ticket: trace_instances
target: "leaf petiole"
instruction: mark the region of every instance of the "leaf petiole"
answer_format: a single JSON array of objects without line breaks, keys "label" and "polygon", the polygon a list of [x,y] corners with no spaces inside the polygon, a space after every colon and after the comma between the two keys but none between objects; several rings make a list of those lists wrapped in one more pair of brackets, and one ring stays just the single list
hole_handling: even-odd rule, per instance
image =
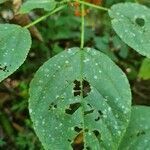
[{"label": "leaf petiole", "polygon": [[[83,5],[91,7],[101,10],[108,11],[109,9],[105,7],[100,6],[89,3],[81,0],[79,0],[77,1],[81,4],[85,4]],[[75,1],[76,0],[74,0],[74,1]]]},{"label": "leaf petiole", "polygon": [[85,33],[84,28],[84,12],[85,14],[84,10],[85,12],[84,8],[84,4],[82,4],[81,7],[81,43],[80,48],[83,49],[84,45],[84,31]]}]

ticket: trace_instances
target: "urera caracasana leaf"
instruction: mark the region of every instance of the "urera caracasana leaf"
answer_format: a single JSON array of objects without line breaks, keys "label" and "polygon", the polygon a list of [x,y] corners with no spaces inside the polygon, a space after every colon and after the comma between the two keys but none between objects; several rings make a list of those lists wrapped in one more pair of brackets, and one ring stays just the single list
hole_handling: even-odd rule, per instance
[{"label": "urera caracasana leaf", "polygon": [[30,34],[28,30],[21,27],[17,25],[9,24],[0,24],[0,81],[1,81],[7,77],[19,68],[22,64],[26,58],[27,55],[31,46],[31,39]]},{"label": "urera caracasana leaf", "polygon": [[46,150],[55,149],[71,150],[77,143],[76,141],[78,137],[84,141],[84,148],[95,150],[101,149],[116,150],[124,133],[129,121],[131,105],[131,96],[130,89],[127,78],[124,74],[106,55],[91,48],[85,48],[81,51],[80,48],[71,48],[59,54],[46,62],[37,72],[31,83],[30,88],[29,110],[34,127],[37,134],[44,147]]},{"label": "urera caracasana leaf", "polygon": [[56,4],[55,0],[27,0],[22,6],[20,10],[20,13],[27,13],[34,9],[39,8],[41,8],[45,10],[46,11],[50,11],[55,8]]},{"label": "urera caracasana leaf", "polygon": [[149,150],[150,146],[150,140],[149,142],[150,134],[150,108],[146,106],[135,106],[131,108],[133,109],[132,110],[130,122],[125,135],[123,139],[119,149],[122,150]]},{"label": "urera caracasana leaf", "polygon": [[112,24],[113,28],[115,31],[124,42],[141,54],[145,56],[150,57],[150,9],[145,6],[135,3],[118,3],[120,4],[113,5],[109,11],[109,14],[112,19]]}]

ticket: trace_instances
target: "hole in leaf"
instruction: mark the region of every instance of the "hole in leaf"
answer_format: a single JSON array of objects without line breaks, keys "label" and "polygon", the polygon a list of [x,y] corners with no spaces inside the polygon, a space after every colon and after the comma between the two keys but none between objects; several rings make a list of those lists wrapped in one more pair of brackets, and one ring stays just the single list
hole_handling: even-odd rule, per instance
[{"label": "hole in leaf", "polygon": [[7,67],[7,66],[2,67],[0,64],[0,70],[5,71],[3,72],[8,72]]},{"label": "hole in leaf", "polygon": [[137,134],[137,136],[143,135],[146,134],[145,131],[139,131]]},{"label": "hole in leaf", "polygon": [[73,149],[74,150],[83,150],[84,148],[83,134],[83,132],[82,132],[78,134],[74,139],[73,143],[71,145]]},{"label": "hole in leaf", "polygon": [[143,27],[145,24],[145,20],[142,18],[136,18],[135,22],[137,22],[135,23],[141,27]]},{"label": "hole in leaf", "polygon": [[87,105],[92,108],[92,105],[88,103]]},{"label": "hole in leaf", "polygon": [[96,121],[100,120],[100,116],[99,116],[94,120]]},{"label": "hole in leaf", "polygon": [[77,132],[79,132],[83,129],[81,128],[80,128],[76,126],[75,128],[74,126],[74,130]]},{"label": "hole in leaf", "polygon": [[72,140],[68,139],[69,142],[72,142],[70,141]]},{"label": "hole in leaf", "polygon": [[75,85],[73,89],[76,91],[81,90],[80,81],[75,80],[74,83]]},{"label": "hole in leaf", "polygon": [[74,89],[73,87],[74,91],[74,96],[77,96],[81,94],[81,88],[80,81],[75,80],[74,83]]},{"label": "hole in leaf", "polygon": [[83,98],[85,98],[91,90],[89,82],[85,80],[82,81],[82,86],[81,85],[81,82],[76,80],[74,82],[74,89],[73,87],[74,92],[74,96],[82,95],[81,94],[81,87],[83,88],[82,94],[83,92]]},{"label": "hole in leaf", "polygon": [[94,130],[93,132],[97,138],[98,137],[99,137],[100,134],[98,130]]},{"label": "hole in leaf", "polygon": [[93,113],[94,109],[88,111],[84,111],[84,115],[90,114]]},{"label": "hole in leaf", "polygon": [[100,119],[103,114],[101,110],[98,110],[99,115],[96,119],[95,117],[95,121],[101,120]]},{"label": "hole in leaf", "polygon": [[88,146],[87,148],[86,146],[86,150],[90,150],[92,149]]},{"label": "hole in leaf", "polygon": [[49,107],[49,110],[53,108],[57,108],[57,104],[56,104],[53,102],[52,102]]},{"label": "hole in leaf", "polygon": [[82,83],[83,85],[83,98],[85,98],[91,90],[89,82],[85,80],[84,79]]},{"label": "hole in leaf", "polygon": [[94,130],[93,132],[100,143],[102,141],[101,138],[101,136],[98,130]]},{"label": "hole in leaf", "polygon": [[74,83],[74,89],[73,87],[74,92],[74,96],[78,96],[79,95],[80,97],[81,92],[81,88],[80,81],[75,80]]},{"label": "hole in leaf", "polygon": [[101,110],[98,110],[98,112],[102,117],[103,114]]},{"label": "hole in leaf", "polygon": [[72,103],[74,104],[70,104],[68,109],[65,110],[66,113],[70,115],[71,115],[82,105],[79,103]]},{"label": "hole in leaf", "polygon": [[74,96],[78,96],[79,95],[80,97],[81,91],[75,91],[74,94]]}]

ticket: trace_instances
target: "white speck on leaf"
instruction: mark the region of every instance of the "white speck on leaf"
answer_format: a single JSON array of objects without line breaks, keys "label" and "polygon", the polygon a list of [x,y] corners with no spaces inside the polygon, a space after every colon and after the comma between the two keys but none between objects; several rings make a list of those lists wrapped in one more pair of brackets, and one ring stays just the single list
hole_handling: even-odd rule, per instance
[{"label": "white speck on leaf", "polygon": [[98,79],[98,78],[95,74],[94,79]]}]

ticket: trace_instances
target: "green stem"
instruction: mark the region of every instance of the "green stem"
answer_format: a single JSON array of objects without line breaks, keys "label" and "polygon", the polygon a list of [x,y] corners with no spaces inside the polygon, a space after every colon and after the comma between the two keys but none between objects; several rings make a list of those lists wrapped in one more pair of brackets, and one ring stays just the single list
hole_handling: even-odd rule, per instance
[{"label": "green stem", "polygon": [[85,4],[83,5],[91,7],[101,10],[108,11],[109,9],[105,7],[100,6],[90,3],[80,0],[65,0],[59,3],[62,4],[69,2],[71,3],[75,2],[79,2],[81,4]]},{"label": "green stem", "polygon": [[84,31],[85,33],[84,28],[84,15],[85,11],[84,8],[84,4],[82,4],[81,7],[81,43],[80,48],[83,49],[84,45]]},{"label": "green stem", "polygon": [[85,33],[84,28],[84,19],[85,11],[84,4],[81,4],[81,38],[80,53],[80,68],[81,66],[80,71],[80,78],[81,92],[81,96],[80,94],[81,98],[81,104],[82,108],[81,106],[82,111],[80,112],[83,114],[81,114],[83,117],[82,124],[83,122],[83,131],[82,129],[83,135],[83,139],[84,147],[86,147],[85,131],[85,127],[84,112],[85,108],[84,107],[84,100],[83,96],[84,96],[83,90],[84,92],[83,81],[84,78],[83,73],[83,66],[84,54],[83,50],[84,44],[84,31]]},{"label": "green stem", "polygon": [[34,21],[29,24],[23,27],[25,28],[29,28],[42,21],[51,15],[61,10],[66,6],[64,5],[62,6],[61,6],[57,8],[43,16]]},{"label": "green stem", "polygon": [[85,4],[84,5],[98,9],[106,11],[110,10],[108,8],[96,5],[83,1],[79,0],[77,1],[81,4]]}]

